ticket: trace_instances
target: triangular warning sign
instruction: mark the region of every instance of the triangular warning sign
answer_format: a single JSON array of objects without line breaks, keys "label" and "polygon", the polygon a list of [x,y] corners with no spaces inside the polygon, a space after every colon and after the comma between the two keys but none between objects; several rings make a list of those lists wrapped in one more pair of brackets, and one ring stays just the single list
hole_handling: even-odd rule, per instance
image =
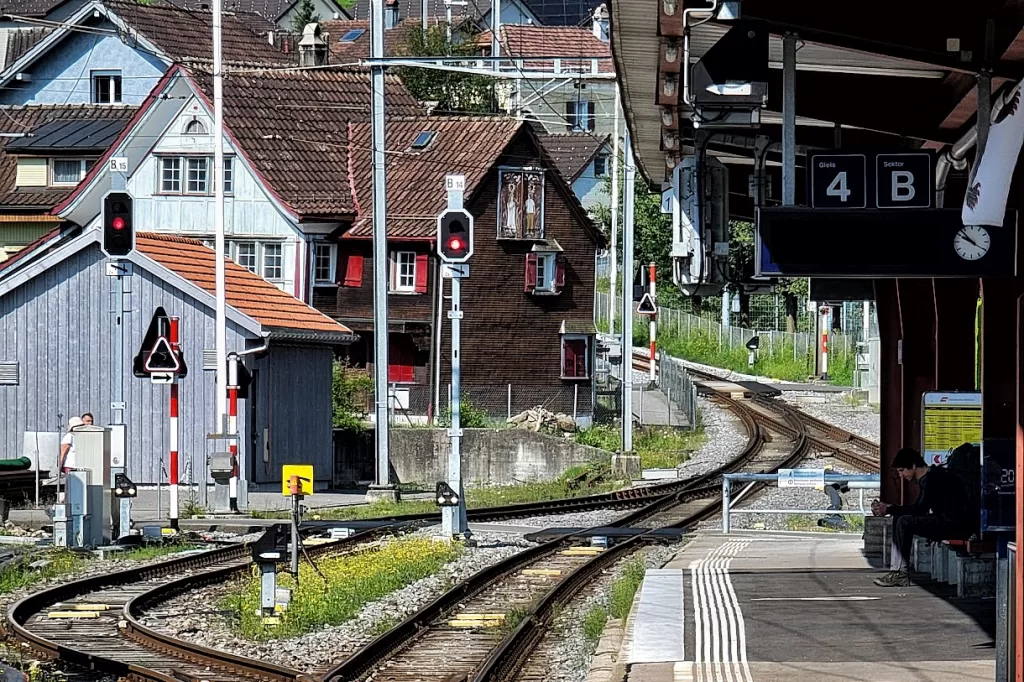
[{"label": "triangular warning sign", "polygon": [[144,369],[148,372],[177,372],[181,366],[177,355],[173,350],[170,343],[166,337],[159,336],[154,346],[147,356],[144,365]]},{"label": "triangular warning sign", "polygon": [[133,373],[136,377],[145,378],[149,374],[144,365],[150,353],[155,346],[158,338],[163,337],[168,337],[170,333],[170,321],[163,307],[157,307],[138,352],[133,361]]},{"label": "triangular warning sign", "polygon": [[656,314],[656,307],[652,298],[649,292],[645,292],[636,309],[637,313],[647,315],[652,315]]}]

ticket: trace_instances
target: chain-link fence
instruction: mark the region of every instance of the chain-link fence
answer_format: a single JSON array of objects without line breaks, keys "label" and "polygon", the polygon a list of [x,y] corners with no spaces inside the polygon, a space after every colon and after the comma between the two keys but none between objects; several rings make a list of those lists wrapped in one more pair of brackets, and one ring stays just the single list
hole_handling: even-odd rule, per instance
[{"label": "chain-link fence", "polygon": [[[585,383],[567,384],[557,387],[510,384],[488,385],[463,385],[461,389],[460,418],[463,427],[478,427],[504,425],[509,419],[529,410],[541,410],[570,417],[578,426],[586,426],[593,421],[595,389]],[[445,384],[442,391],[443,408],[438,416],[439,423],[446,424],[450,419],[451,385]]]},{"label": "chain-link fence", "polygon": [[[723,325],[712,319],[670,308],[658,307],[658,342],[669,347],[671,353],[686,359],[740,372],[747,372],[791,380],[803,380],[814,374],[819,340],[813,332],[790,333],[776,330]],[[853,334],[830,332],[828,341],[829,361],[829,374],[837,383],[852,385],[855,371],[857,345],[864,334],[860,326]],[[609,312],[612,298],[605,292],[597,292],[595,299],[595,324],[600,331],[614,333],[621,330],[621,297],[616,297],[616,321],[614,331],[609,326]],[[634,346],[646,346],[649,338],[648,317],[633,310]],[[758,337],[758,346],[751,365],[748,344],[754,337]]]},{"label": "chain-link fence", "polygon": [[687,418],[687,422],[691,429],[698,425],[699,419],[697,404],[697,393],[696,388],[681,362],[665,354],[660,354],[657,366],[657,382],[659,387],[666,396],[670,404],[675,404]]}]

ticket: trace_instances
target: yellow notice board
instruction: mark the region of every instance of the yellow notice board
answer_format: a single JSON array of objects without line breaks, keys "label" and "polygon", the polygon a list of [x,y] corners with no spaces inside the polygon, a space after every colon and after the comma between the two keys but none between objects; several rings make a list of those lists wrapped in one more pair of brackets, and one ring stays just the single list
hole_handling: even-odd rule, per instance
[{"label": "yellow notice board", "polygon": [[282,492],[284,496],[291,496],[290,483],[291,476],[298,476],[300,485],[300,494],[304,496],[313,496],[313,480],[314,474],[312,465],[282,465]]},{"label": "yellow notice board", "polygon": [[982,423],[982,401],[980,392],[928,392],[923,394],[922,447],[924,458],[929,465],[944,463],[952,450],[966,443],[981,445]]}]

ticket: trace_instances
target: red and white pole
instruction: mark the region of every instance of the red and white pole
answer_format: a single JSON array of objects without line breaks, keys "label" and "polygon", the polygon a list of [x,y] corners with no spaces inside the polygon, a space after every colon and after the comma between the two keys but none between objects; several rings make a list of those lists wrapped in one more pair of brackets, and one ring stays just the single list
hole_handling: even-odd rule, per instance
[{"label": "red and white pole", "polygon": [[232,473],[229,482],[230,511],[238,512],[237,498],[238,476],[239,472],[238,461],[238,429],[237,425],[238,405],[238,365],[239,359],[237,354],[231,353],[228,358],[228,433],[231,439],[229,450],[231,458]]},{"label": "red and white pole", "polygon": [[829,307],[823,307],[821,317],[821,371],[822,379],[828,379],[828,343],[829,321]]},{"label": "red and white pole", "polygon": [[651,299],[654,306],[654,312],[650,315],[649,328],[650,343],[649,352],[650,380],[652,383],[656,381],[656,322],[657,314],[656,291],[656,267],[655,263],[650,263],[649,268],[649,287]]},{"label": "red and white pole", "polygon": [[[178,496],[179,470],[178,433],[179,403],[179,389],[176,376],[170,387],[170,444],[169,449],[170,463],[169,467],[170,489],[169,521],[171,529],[178,529],[179,500]],[[177,353],[179,348],[179,318],[173,316],[170,321],[170,341],[173,352]]]}]

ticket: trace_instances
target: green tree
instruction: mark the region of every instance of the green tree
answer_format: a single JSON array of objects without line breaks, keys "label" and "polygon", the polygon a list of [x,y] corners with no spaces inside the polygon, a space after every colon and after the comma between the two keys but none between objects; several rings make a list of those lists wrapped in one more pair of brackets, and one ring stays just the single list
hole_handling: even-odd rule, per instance
[{"label": "green tree", "polygon": [[373,388],[373,381],[365,372],[353,368],[346,362],[335,360],[332,369],[332,391],[333,415],[332,420],[334,428],[344,428],[356,430],[362,430],[365,426],[363,419],[367,405],[367,396],[372,394]]},{"label": "green tree", "polygon": [[[396,69],[399,76],[414,97],[421,101],[437,102],[437,109],[442,112],[447,111],[491,113],[496,110],[493,78],[463,73],[409,67]],[[475,43],[476,36],[469,25],[452,25],[452,39],[448,40],[446,24],[439,24],[430,27],[425,31],[421,28],[412,29],[399,49],[401,55],[418,57],[479,56],[479,50]]]},{"label": "green tree", "polygon": [[319,14],[315,12],[315,8],[313,0],[301,0],[295,14],[292,19],[292,28],[295,33],[302,34],[305,26],[311,23],[320,23],[322,19]]}]

